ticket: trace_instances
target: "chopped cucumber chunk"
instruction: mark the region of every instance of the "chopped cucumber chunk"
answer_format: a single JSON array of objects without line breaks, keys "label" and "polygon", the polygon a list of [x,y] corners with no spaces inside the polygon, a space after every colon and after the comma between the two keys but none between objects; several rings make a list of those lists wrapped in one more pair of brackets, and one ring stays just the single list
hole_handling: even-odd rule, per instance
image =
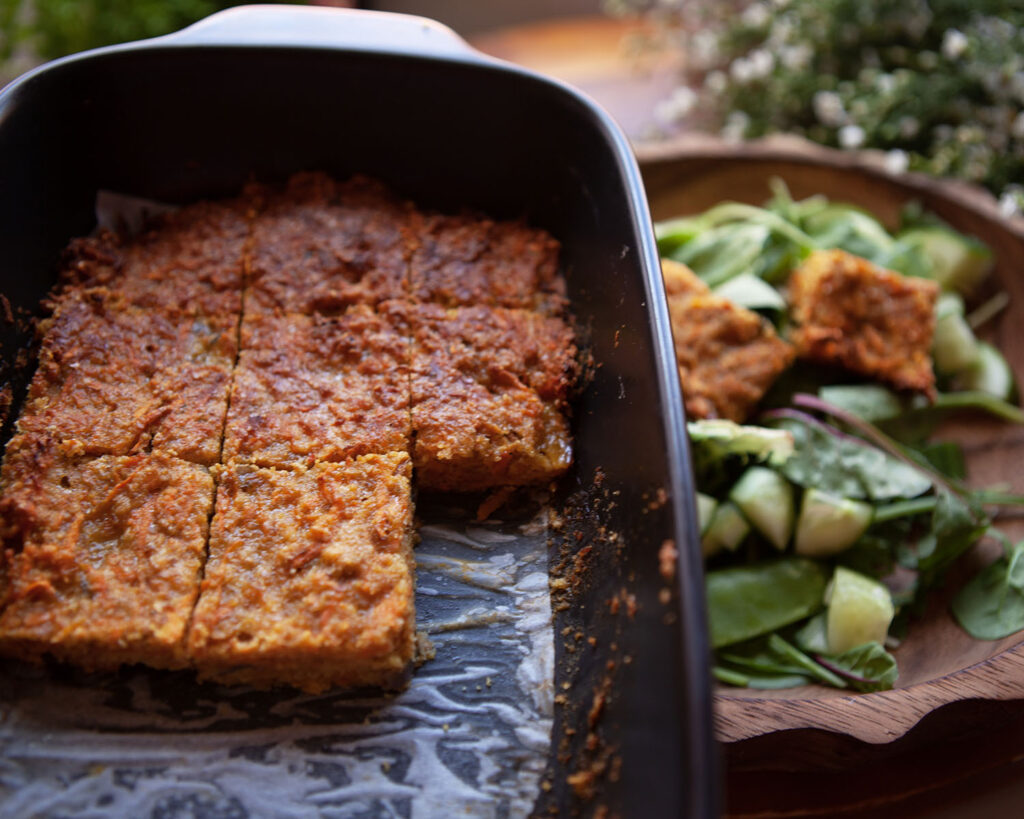
[{"label": "chopped cucumber chunk", "polygon": [[748,535],[751,527],[735,504],[728,501],[723,501],[716,506],[709,524],[702,537],[702,552],[704,556],[708,557],[723,550],[734,551]]},{"label": "chopped cucumber chunk", "polygon": [[792,485],[780,474],[769,468],[761,466],[751,466],[742,475],[730,492],[730,498],[755,528],[762,534],[780,551],[785,549],[793,529],[794,515],[794,495]]},{"label": "chopped cucumber chunk", "polygon": [[855,647],[872,642],[883,644],[895,612],[890,593],[886,587],[877,581],[841,566],[836,569],[829,587],[826,591],[827,615],[826,628],[829,653],[840,654]]},{"label": "chopped cucumber chunk", "polygon": [[978,342],[961,312],[948,312],[937,318],[934,335],[932,353],[936,370],[943,375],[953,375],[969,368],[978,360],[979,354]]},{"label": "chopped cucumber chunk", "polygon": [[815,488],[808,488],[804,494],[795,534],[795,551],[799,554],[811,557],[820,557],[834,555],[852,546],[861,536],[870,524],[873,514],[873,506],[864,502],[835,496]]},{"label": "chopped cucumber chunk", "polygon": [[701,492],[696,492],[696,503],[698,518],[699,533],[703,534],[708,529],[718,504],[714,498]]},{"label": "chopped cucumber chunk", "polygon": [[978,342],[978,358],[968,367],[959,373],[956,380],[957,389],[981,391],[1006,401],[1012,400],[1016,393],[1015,377],[1006,360],[999,350],[986,342]]},{"label": "chopped cucumber chunk", "polygon": [[900,234],[899,239],[923,253],[931,264],[930,277],[936,280],[944,290],[952,290],[969,295],[987,277],[993,266],[992,253],[984,244],[942,226],[913,228]]}]

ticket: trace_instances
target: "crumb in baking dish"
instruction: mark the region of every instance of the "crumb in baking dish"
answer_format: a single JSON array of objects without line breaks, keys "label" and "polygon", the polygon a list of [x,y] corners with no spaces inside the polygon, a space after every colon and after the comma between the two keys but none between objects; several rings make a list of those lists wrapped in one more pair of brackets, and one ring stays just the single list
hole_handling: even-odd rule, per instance
[{"label": "crumb in baking dish", "polygon": [[89,669],[111,669],[125,663],[141,663],[160,668],[186,667],[185,631],[198,592],[214,486],[207,468],[159,454],[89,458],[64,454],[53,440],[25,434],[9,446],[3,469],[0,509],[5,568],[0,619],[0,650],[4,655],[33,660],[46,653]]},{"label": "crumb in baking dish", "polygon": [[362,456],[343,463],[321,463],[307,470],[275,470],[240,464],[224,467],[218,487],[209,558],[189,636],[189,651],[200,676],[225,682],[264,685],[288,684],[314,693],[338,685],[399,685],[412,658],[414,641],[411,476],[411,462],[406,452]]}]

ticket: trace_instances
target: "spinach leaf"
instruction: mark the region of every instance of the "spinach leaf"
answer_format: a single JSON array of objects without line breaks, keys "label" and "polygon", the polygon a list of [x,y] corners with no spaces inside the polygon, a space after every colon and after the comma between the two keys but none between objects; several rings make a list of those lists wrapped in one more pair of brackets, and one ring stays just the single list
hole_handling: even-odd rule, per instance
[{"label": "spinach leaf", "polygon": [[878,501],[899,498],[912,498],[927,492],[932,486],[932,480],[921,471],[867,443],[837,430],[800,413],[783,410],[769,413],[779,427],[789,430],[794,435],[795,453],[777,468],[793,482],[806,488],[815,487],[838,496]]},{"label": "spinach leaf", "polygon": [[823,608],[824,591],[828,578],[827,568],[814,561],[793,557],[757,564],[710,571],[705,575],[712,647],[718,648],[772,632],[782,626],[799,621]]},{"label": "spinach leaf", "polygon": [[846,687],[843,680],[777,634],[772,634],[765,638],[760,638],[717,652],[717,660],[723,667],[759,679],[762,687],[770,679],[771,687],[785,687],[781,681],[786,678],[790,685],[807,683],[810,678],[828,685],[841,688]]},{"label": "spinach leaf", "polygon": [[952,602],[952,611],[960,625],[974,638],[984,640],[997,640],[1024,629],[1024,541],[1016,545],[1010,552],[985,568],[961,589]]},{"label": "spinach leaf", "polygon": [[915,568],[927,576],[936,576],[967,550],[984,534],[989,522],[983,511],[968,499],[959,496],[941,486],[936,492],[936,504],[931,516],[930,529],[917,543],[913,551],[913,565],[909,568]]},{"label": "spinach leaf", "polygon": [[844,679],[851,688],[861,692],[887,690],[892,688],[898,676],[898,670],[895,658],[878,642],[871,642],[853,648],[839,655],[826,657],[822,656],[815,657],[819,663]]},{"label": "spinach leaf", "polygon": [[775,674],[751,674],[718,665],[712,668],[712,672],[715,678],[726,684],[763,690],[791,688],[808,684],[812,681],[807,676]]}]

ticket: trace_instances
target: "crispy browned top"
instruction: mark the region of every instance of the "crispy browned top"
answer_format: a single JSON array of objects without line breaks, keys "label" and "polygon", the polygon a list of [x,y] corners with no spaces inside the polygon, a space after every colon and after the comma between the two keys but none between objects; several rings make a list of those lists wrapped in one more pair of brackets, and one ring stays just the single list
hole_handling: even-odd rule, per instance
[{"label": "crispy browned top", "polygon": [[739,422],[744,421],[774,381],[792,362],[794,355],[792,347],[778,337],[770,323],[759,315],[713,294],[709,287],[685,266],[664,259],[662,264],[680,379],[687,413],[691,418],[724,418]]},{"label": "crispy browned top", "polygon": [[[390,684],[412,658],[413,612],[411,457],[413,447],[422,485],[464,491],[548,480],[566,471],[572,456],[565,412],[577,365],[573,333],[563,320],[564,286],[557,272],[558,245],[548,234],[517,223],[423,213],[362,176],[340,184],[321,173],[295,175],[282,190],[251,184],[237,200],[191,206],[159,218],[136,240],[105,233],[72,243],[52,315],[45,323],[40,364],[4,468],[0,529],[6,547],[0,580],[8,605],[0,619],[0,648],[17,656],[53,655],[92,667],[139,661],[168,667],[192,662],[201,675],[227,682],[286,683],[317,691],[335,684]],[[210,511],[214,511],[201,595],[198,584]],[[213,510],[210,473],[220,481]],[[191,629],[185,640],[189,609],[198,597]]]},{"label": "crispy browned top", "polygon": [[[365,456],[342,464],[324,463],[307,470],[273,470],[238,464],[224,468],[220,481],[206,573],[190,636],[191,649],[200,661],[222,659],[226,664],[305,662],[390,658],[396,669],[411,660],[413,624],[412,608],[410,462],[406,453]],[[303,674],[301,665],[291,670],[293,678]]]},{"label": "crispy browned top", "polygon": [[930,393],[934,390],[934,375],[930,355],[934,324],[934,310],[938,292],[938,285],[930,280],[903,276],[880,268],[861,258],[841,250],[814,252],[789,278],[789,294],[795,326],[790,335],[801,357],[845,367],[859,373],[879,378],[898,388],[918,390]]},{"label": "crispy browned top", "polygon": [[356,303],[370,304],[406,296],[408,259],[412,243],[411,224],[415,211],[411,204],[395,198],[380,183],[358,176],[341,185],[323,174],[300,174],[292,178],[284,191],[266,193],[266,205],[252,223],[248,257],[249,295],[246,312],[336,312]]},{"label": "crispy browned top", "polygon": [[267,466],[309,465],[319,460],[339,460],[359,454],[407,450],[409,435],[408,343],[402,331],[390,322],[385,312],[377,313],[365,305],[353,307],[341,316],[269,315],[247,315],[242,328],[242,353],[235,373],[223,453],[224,461],[235,459]]},{"label": "crispy browned top", "polygon": [[64,455],[54,441],[38,436],[23,436],[9,446],[3,469],[3,490],[0,506],[7,578],[0,624],[0,642],[45,646],[52,641],[72,654],[98,646],[133,646],[140,659],[155,664],[180,664],[184,655],[182,637],[196,598],[214,487],[207,469],[160,455],[84,458]]},{"label": "crispy browned top", "polygon": [[498,222],[470,215],[452,216],[426,213],[420,221],[410,268],[410,292],[413,299],[448,306],[485,305],[499,307],[533,309],[549,314],[557,314],[565,308],[565,285],[557,269],[559,244],[550,234],[517,222]]},{"label": "crispy browned top", "polygon": [[[23,431],[52,434],[61,440],[76,441],[82,453],[124,455],[147,448],[154,433],[169,425],[180,430],[185,423],[192,429],[193,446],[205,464],[216,461],[226,405],[226,382],[235,357],[236,335],[233,317],[200,317],[174,311],[137,308],[103,287],[69,293],[48,322],[37,369],[18,426]],[[190,386],[204,384],[199,393]]]},{"label": "crispy browned top", "polygon": [[248,212],[252,206],[246,198],[219,202],[200,202],[157,217],[144,232],[126,241],[109,231],[102,231],[98,236],[73,240],[65,254],[61,280],[65,287],[107,287],[117,290],[125,300],[136,306],[205,314],[237,313],[241,308],[243,250],[248,236]]},{"label": "crispy browned top", "polygon": [[443,489],[471,489],[504,484],[521,484],[553,479],[566,470],[571,462],[571,443],[563,410],[576,374],[576,353],[572,332],[562,320],[527,311],[480,307],[446,309],[436,305],[422,305],[409,316],[413,348],[412,371],[412,407],[417,475],[424,486]]}]

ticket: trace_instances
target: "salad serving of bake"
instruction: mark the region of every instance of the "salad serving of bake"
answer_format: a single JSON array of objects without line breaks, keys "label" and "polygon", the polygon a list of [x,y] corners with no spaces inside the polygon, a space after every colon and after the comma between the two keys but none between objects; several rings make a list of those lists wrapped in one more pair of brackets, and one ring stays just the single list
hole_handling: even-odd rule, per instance
[{"label": "salad serving of bake", "polygon": [[894,233],[864,209],[818,196],[795,202],[782,182],[774,181],[772,199],[762,207],[727,201],[701,214],[660,223],[656,227],[694,458],[715,677],[724,684],[777,689],[815,682],[860,692],[892,688],[900,674],[893,651],[931,594],[943,586],[954,563],[984,537],[1000,542],[1003,554],[966,583],[952,599],[952,613],[962,629],[978,640],[1002,639],[1024,628],[1024,543],[1014,543],[999,529],[999,513],[1024,501],[1006,487],[979,487],[967,482],[964,452],[934,432],[952,414],[981,413],[1007,424],[1024,423],[1012,370],[1000,350],[981,338],[1009,301],[990,279],[993,261],[989,248],[915,206],[906,207]]}]

